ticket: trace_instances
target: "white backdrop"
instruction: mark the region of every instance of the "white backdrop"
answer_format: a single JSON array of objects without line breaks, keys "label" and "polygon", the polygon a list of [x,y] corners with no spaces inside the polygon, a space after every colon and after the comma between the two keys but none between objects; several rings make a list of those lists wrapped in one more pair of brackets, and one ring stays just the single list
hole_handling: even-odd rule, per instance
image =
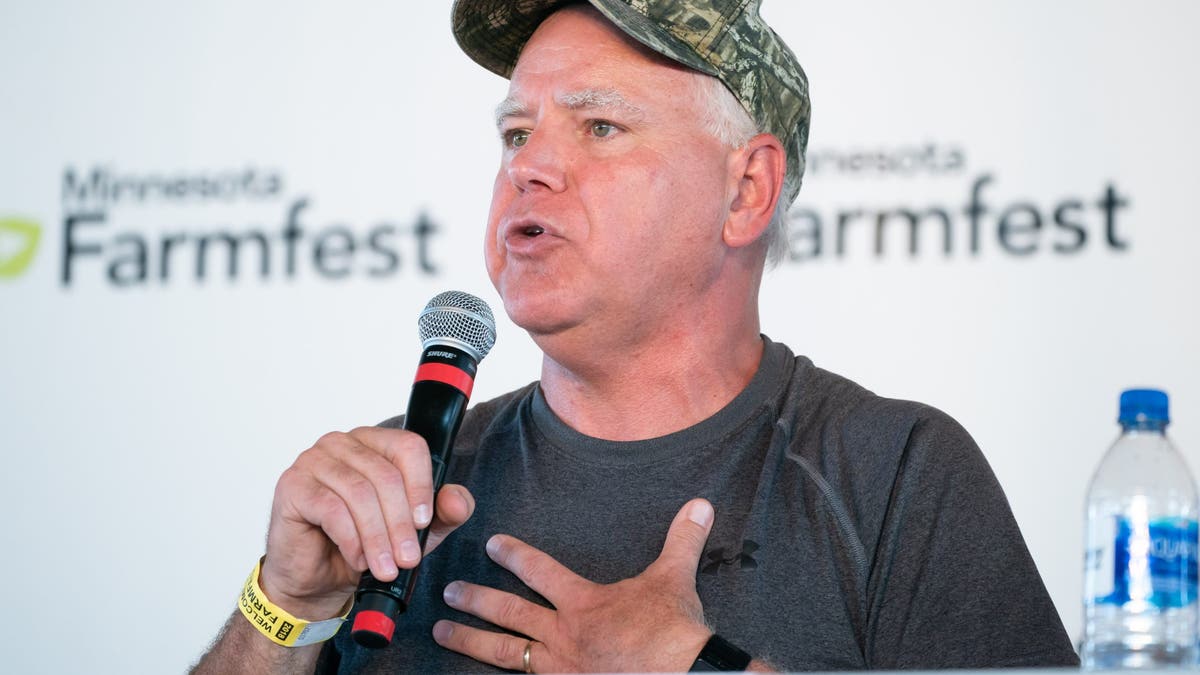
[{"label": "white backdrop", "polygon": [[[260,554],[275,478],[323,432],[376,422],[403,409],[416,358],[415,315],[428,298],[445,287],[469,290],[500,306],[482,271],[480,240],[499,148],[489,118],[506,85],[459,54],[448,29],[448,7],[438,2],[25,2],[0,4],[0,450],[0,508],[8,514],[0,573],[6,589],[0,641],[12,672],[181,672],[200,654],[232,609],[243,578]],[[814,107],[810,172],[797,204],[790,259],[764,282],[764,331],[821,364],[885,395],[924,400],[952,413],[976,436],[1005,487],[1031,549],[1071,635],[1078,636],[1082,499],[1090,472],[1115,434],[1116,396],[1127,385],[1160,385],[1172,394],[1173,435],[1193,466],[1200,466],[1200,310],[1195,186],[1200,184],[1198,4],[1187,2],[823,2],[768,0],[763,12],[793,47],[811,78]],[[476,401],[535,379],[538,354],[524,334],[502,319],[499,344],[480,371]],[[17,263],[29,242],[15,221],[33,223],[41,234],[27,267]],[[237,275],[228,274],[228,244],[220,235],[240,238]],[[924,215],[913,255],[904,211]]]}]

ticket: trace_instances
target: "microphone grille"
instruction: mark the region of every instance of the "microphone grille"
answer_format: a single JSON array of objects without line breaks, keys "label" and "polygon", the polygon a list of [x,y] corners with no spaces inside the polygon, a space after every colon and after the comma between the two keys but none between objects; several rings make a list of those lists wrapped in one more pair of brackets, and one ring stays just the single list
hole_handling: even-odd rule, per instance
[{"label": "microphone grille", "polygon": [[421,313],[418,320],[419,333],[423,349],[438,344],[453,346],[465,350],[479,362],[486,356],[494,345],[496,338],[495,321],[491,310],[487,303],[473,295],[459,291],[445,291],[432,298]]}]

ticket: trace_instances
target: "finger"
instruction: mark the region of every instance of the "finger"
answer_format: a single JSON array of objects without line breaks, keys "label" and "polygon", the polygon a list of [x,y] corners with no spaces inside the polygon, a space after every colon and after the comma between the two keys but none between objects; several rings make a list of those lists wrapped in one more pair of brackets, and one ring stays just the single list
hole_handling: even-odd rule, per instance
[{"label": "finger", "polygon": [[[370,480],[375,490],[385,525],[393,561],[401,567],[410,568],[419,564],[421,549],[417,536],[417,529],[428,525],[430,506],[431,464],[424,440],[412,433],[398,430],[362,427],[345,434],[338,457]],[[422,494],[420,498],[413,498],[413,489]],[[417,501],[424,502],[414,506]]]},{"label": "finger", "polygon": [[439,645],[470,657],[478,661],[490,664],[510,671],[525,672],[523,655],[527,645],[531,646],[530,663],[532,672],[556,672],[548,650],[544,644],[521,637],[478,629],[446,620],[439,620],[433,627],[433,637]]},{"label": "finger", "polygon": [[337,547],[348,567],[360,574],[369,567],[353,518],[341,498],[323,486],[317,485],[313,491],[319,493],[306,503],[303,513],[308,520],[322,529],[333,544]]},{"label": "finger", "polygon": [[443,486],[437,493],[435,515],[429,531],[424,552],[427,556],[452,532],[470,518],[475,508],[475,501],[470,492],[464,486],[451,484]]},{"label": "finger", "polygon": [[663,568],[669,572],[685,576],[689,579],[693,579],[714,520],[714,509],[706,499],[693,499],[684,505],[675,517],[668,531],[662,551],[653,566]]},{"label": "finger", "polygon": [[[347,434],[328,434],[319,441],[320,452],[316,452],[309,468],[312,479],[338,496],[345,505],[353,520],[368,565],[372,573],[381,580],[387,581],[395,578],[397,573],[396,559],[401,557],[401,551],[411,555],[412,546],[404,547],[404,541],[416,542],[406,504],[402,501],[397,505],[394,496],[386,497],[380,492],[391,492],[403,484],[398,470],[379,455],[368,450],[361,450],[361,444]],[[403,511],[401,516],[392,516],[391,521],[397,529],[398,535],[396,542],[388,531],[389,522],[384,513],[383,500],[386,498],[389,504],[388,508]],[[381,488],[377,489],[375,481],[380,481]]]},{"label": "finger", "polygon": [[548,608],[529,601],[516,595],[487,587],[460,581],[456,581],[447,585],[443,593],[443,598],[450,607],[473,615],[495,625],[535,638],[547,636],[552,628],[555,612]]},{"label": "finger", "polygon": [[[324,564],[329,543],[338,549],[350,574],[356,576],[368,567],[353,519],[340,497],[295,469],[290,469],[283,474],[277,486],[275,502],[278,508],[279,521],[273,522],[268,538],[268,566],[274,563],[283,563],[286,568],[308,569]],[[317,530],[326,538],[324,544],[314,542],[307,547],[296,537],[306,538],[309,530]]]},{"label": "finger", "polygon": [[432,480],[432,461],[426,442],[418,435],[408,431],[377,427],[361,427],[349,433],[365,445],[377,450],[403,474],[404,491],[416,527],[422,529],[429,525],[433,515],[434,490]]},{"label": "finger", "polygon": [[295,472],[290,470],[281,477],[267,543],[267,553],[259,578],[262,589],[269,599],[298,616],[319,617],[336,615],[354,589],[363,570],[367,568],[353,520],[338,496],[310,480],[295,485]]},{"label": "finger", "polygon": [[547,554],[511,536],[499,534],[489,538],[486,548],[490,558],[514,574],[529,587],[557,606],[564,599],[569,598],[580,590],[581,585],[591,585],[588,581],[577,575]]}]

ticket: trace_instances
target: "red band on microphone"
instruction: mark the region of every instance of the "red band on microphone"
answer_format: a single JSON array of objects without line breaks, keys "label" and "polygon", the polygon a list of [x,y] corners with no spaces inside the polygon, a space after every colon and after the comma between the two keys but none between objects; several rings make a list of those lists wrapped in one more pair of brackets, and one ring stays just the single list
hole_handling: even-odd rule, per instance
[{"label": "red band on microphone", "polygon": [[365,631],[380,636],[383,640],[382,646],[390,642],[394,634],[395,622],[384,613],[376,610],[363,610],[356,615],[352,628],[352,632]]},{"label": "red band on microphone", "polygon": [[433,380],[446,384],[459,390],[469,398],[473,387],[473,377],[457,367],[442,363],[434,362],[429,362],[419,365],[414,382]]}]

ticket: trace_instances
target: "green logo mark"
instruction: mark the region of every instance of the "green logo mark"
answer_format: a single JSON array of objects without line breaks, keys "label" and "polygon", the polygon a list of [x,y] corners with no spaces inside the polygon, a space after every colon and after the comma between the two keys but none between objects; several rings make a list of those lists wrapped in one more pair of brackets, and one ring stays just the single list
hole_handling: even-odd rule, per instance
[{"label": "green logo mark", "polygon": [[41,228],[36,221],[18,218],[0,218],[0,279],[15,278],[23,273],[32,261],[40,239]]}]

